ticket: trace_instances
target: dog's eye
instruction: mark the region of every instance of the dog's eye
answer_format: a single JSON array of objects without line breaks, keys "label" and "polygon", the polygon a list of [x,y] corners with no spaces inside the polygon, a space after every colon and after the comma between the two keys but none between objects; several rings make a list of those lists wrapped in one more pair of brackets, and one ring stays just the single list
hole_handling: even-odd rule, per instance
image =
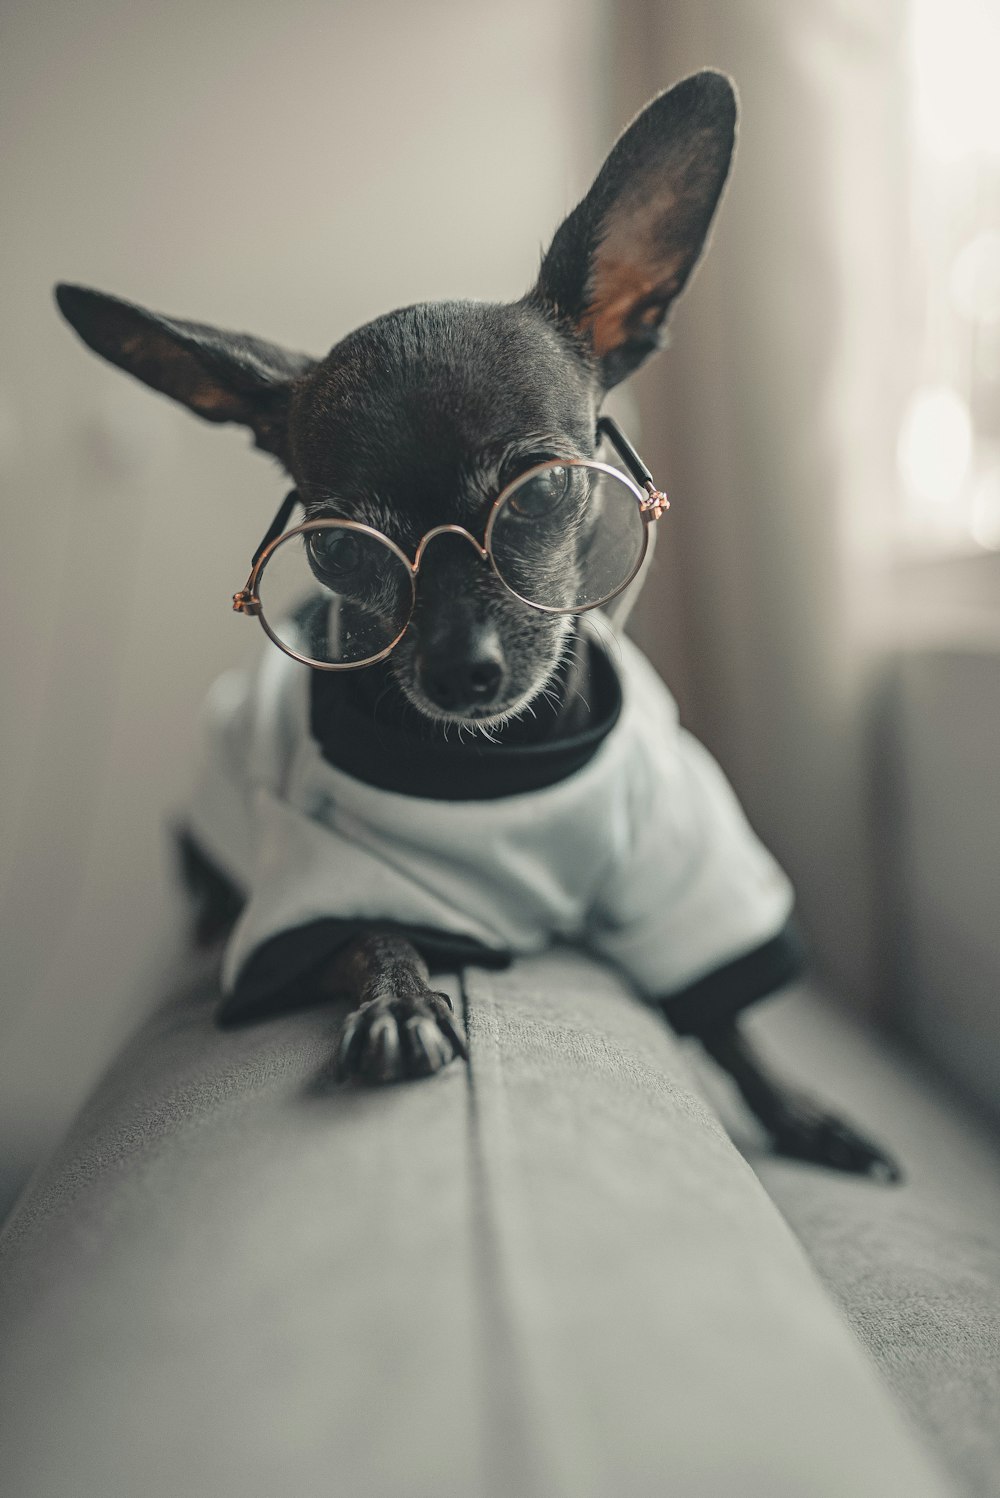
[{"label": "dog's eye", "polygon": [[518,514],[530,518],[553,518],[571,494],[573,486],[573,472],[568,467],[553,465],[530,477],[515,491],[510,500],[511,508]]},{"label": "dog's eye", "polygon": [[330,528],[310,533],[307,542],[314,566],[323,579],[333,582],[343,582],[356,572],[362,560],[360,543],[356,535],[347,530]]}]

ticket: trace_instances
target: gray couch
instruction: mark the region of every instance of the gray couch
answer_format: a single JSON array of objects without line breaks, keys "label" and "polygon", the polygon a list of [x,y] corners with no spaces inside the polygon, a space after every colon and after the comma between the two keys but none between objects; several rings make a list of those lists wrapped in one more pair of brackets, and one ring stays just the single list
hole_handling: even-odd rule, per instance
[{"label": "gray couch", "polygon": [[0,1257],[0,1490],[9,1498],[262,1498],[342,1494],[356,1498],[541,1498],[668,1494],[691,1498],[899,1498],[1000,1492],[1000,1188],[994,1144],[928,1083],[808,993],[767,1004],[752,1025],[786,1069],[838,1099],[899,1152],[909,1179],[895,1190],[771,1159],[717,1073],[690,1053],[604,969],[571,952],[556,952],[498,975],[469,970],[462,979],[472,1059],[434,1080],[381,1091],[331,1089],[325,1074],[341,1015],[323,1008],[224,1033],[212,1025],[213,974],[193,970],[117,1060],[54,1159],[33,1180],[4,1232]]}]

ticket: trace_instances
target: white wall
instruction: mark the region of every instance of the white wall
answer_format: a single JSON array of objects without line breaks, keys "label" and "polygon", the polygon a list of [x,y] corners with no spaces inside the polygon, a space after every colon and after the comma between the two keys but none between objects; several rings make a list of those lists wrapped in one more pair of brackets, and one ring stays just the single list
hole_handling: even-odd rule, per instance
[{"label": "white wall", "polygon": [[321,352],[352,326],[394,305],[437,296],[516,297],[532,280],[541,243],[589,181],[611,129],[601,101],[598,0],[507,0],[503,5],[423,4],[179,0],[157,8],[110,0],[6,0],[0,36],[0,194],[4,227],[0,324],[0,478],[4,493],[0,750],[0,1133],[8,1153],[31,1155],[58,1132],[127,1026],[158,995],[179,941],[180,906],[172,890],[163,824],[183,802],[197,705],[214,674],[258,648],[258,629],[228,610],[252,549],[283,491],[280,477],[236,430],[209,428],[97,361],[56,317],[50,287],[59,278],[91,284],[158,308]]}]

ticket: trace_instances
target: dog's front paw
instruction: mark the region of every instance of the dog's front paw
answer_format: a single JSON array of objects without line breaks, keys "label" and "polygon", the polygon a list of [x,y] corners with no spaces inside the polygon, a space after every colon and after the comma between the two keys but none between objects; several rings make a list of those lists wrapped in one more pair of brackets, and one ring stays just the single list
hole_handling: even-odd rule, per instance
[{"label": "dog's front paw", "polygon": [[440,1070],[456,1056],[468,1059],[467,1044],[463,1028],[447,995],[426,990],[422,994],[403,998],[380,998],[369,1001],[349,1016],[339,1044],[335,1069],[336,1078],[341,1081],[353,1078],[377,1084],[430,1075]]},{"label": "dog's front paw", "polygon": [[827,1113],[806,1099],[786,1099],[781,1109],[768,1122],[776,1153],[794,1159],[824,1166],[847,1173],[869,1176],[887,1183],[902,1181],[902,1172],[897,1162],[883,1149],[863,1136],[851,1125],[832,1114]]}]

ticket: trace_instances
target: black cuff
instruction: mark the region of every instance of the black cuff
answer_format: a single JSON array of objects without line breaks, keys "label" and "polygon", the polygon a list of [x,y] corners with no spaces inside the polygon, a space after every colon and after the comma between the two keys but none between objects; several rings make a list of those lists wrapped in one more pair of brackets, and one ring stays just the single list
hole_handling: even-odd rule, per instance
[{"label": "black cuff", "polygon": [[411,941],[432,971],[457,971],[468,965],[495,968],[509,966],[510,952],[488,948],[471,938],[452,933],[391,923],[328,917],[276,934],[255,950],[239,976],[232,992],[225,996],[215,1015],[221,1025],[238,1024],[314,1004],[322,998],[315,981],[320,970],[350,941],[373,926],[394,931]]},{"label": "black cuff", "polygon": [[678,993],[655,1001],[675,1031],[682,1035],[697,1035],[730,1020],[741,1010],[760,999],[768,996],[800,976],[804,968],[805,952],[803,942],[794,923],[790,921],[778,935],[760,946],[707,975]]}]

